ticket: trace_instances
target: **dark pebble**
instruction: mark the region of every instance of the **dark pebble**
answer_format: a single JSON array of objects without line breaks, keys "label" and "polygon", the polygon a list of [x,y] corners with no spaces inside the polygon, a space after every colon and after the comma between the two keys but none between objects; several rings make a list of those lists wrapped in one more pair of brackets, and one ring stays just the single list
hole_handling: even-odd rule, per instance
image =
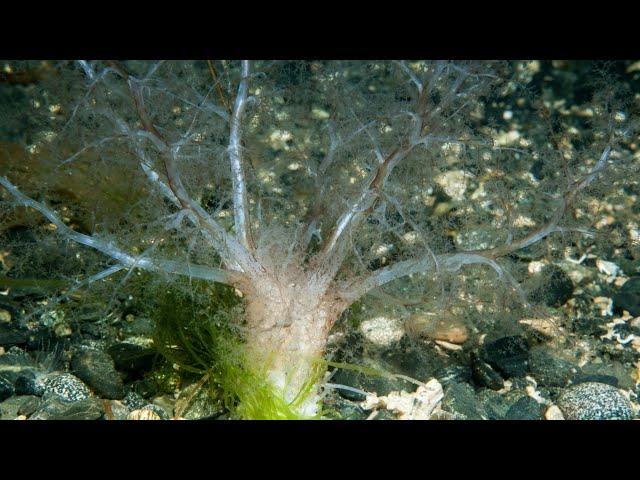
[{"label": "dark pebble", "polygon": [[544,385],[548,387],[564,387],[575,376],[579,369],[579,367],[568,361],[557,357],[545,347],[536,347],[530,352],[529,363],[531,374],[540,385]]},{"label": "dark pebble", "polygon": [[619,291],[614,294],[613,301],[614,310],[618,313],[620,313],[624,310],[628,311],[634,317],[640,316],[640,277],[633,277],[626,281]]},{"label": "dark pebble", "polygon": [[535,400],[528,396],[526,396],[521,398],[514,404],[510,407],[505,416],[505,419],[510,420],[539,420],[543,419],[543,414],[541,405]]},{"label": "dark pebble", "polygon": [[507,336],[485,343],[483,350],[483,356],[485,361],[501,373],[505,378],[523,376],[528,372],[529,368],[528,361],[529,349],[529,345],[526,339],[520,335]]},{"label": "dark pebble", "polygon": [[71,362],[71,368],[75,375],[89,385],[99,396],[110,399],[122,399],[125,395],[124,385],[120,376],[116,370],[112,358],[107,354],[99,350],[87,349],[75,353]]},{"label": "dark pebble", "polygon": [[501,375],[497,372],[488,364],[482,360],[478,354],[472,352],[471,359],[472,378],[474,382],[480,386],[486,387],[492,390],[499,390],[504,387],[504,381]]},{"label": "dark pebble", "polygon": [[554,265],[547,265],[542,270],[536,279],[536,286],[529,292],[529,299],[534,302],[540,302],[553,307],[557,307],[561,306],[569,300],[573,296],[574,286],[572,280],[562,268]]},{"label": "dark pebble", "polygon": [[15,390],[12,382],[0,374],[0,403],[15,394]]},{"label": "dark pebble", "polygon": [[129,373],[137,373],[141,374],[151,369],[156,355],[155,350],[130,343],[123,342],[111,346],[107,351],[113,360],[116,369]]},{"label": "dark pebble", "polygon": [[442,409],[454,414],[460,419],[477,420],[483,420],[488,419],[488,415],[484,408],[477,398],[473,389],[470,385],[463,383],[457,383],[449,386],[446,390],[442,403]]}]

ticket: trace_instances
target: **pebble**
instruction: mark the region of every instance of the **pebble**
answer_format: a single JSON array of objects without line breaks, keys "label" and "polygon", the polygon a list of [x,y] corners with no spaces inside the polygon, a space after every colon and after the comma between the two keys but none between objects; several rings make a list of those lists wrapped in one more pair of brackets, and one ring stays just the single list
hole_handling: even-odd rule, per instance
[{"label": "pebble", "polygon": [[510,420],[540,420],[543,418],[541,405],[535,400],[528,396],[526,396],[521,398],[510,407],[505,416],[505,419]]},{"label": "pebble", "polygon": [[65,373],[56,375],[49,376],[44,379],[44,395],[52,395],[58,397],[61,401],[68,402],[75,402],[89,398],[90,392],[87,386],[77,377],[69,373]]},{"label": "pebble", "polygon": [[478,400],[472,387],[468,384],[455,383],[449,386],[446,391],[442,403],[442,409],[449,412],[457,415],[457,418],[472,420],[485,420],[489,418],[488,414],[482,405]]},{"label": "pebble", "polygon": [[526,339],[520,335],[506,336],[490,342],[485,343],[483,349],[483,357],[486,362],[497,370],[507,378],[512,377],[524,376],[529,370],[528,358],[529,354],[529,345]]},{"label": "pebble", "polygon": [[14,387],[11,381],[3,376],[0,375],[0,402],[1,402],[10,397],[15,393]]},{"label": "pebble", "polygon": [[148,402],[139,394],[130,390],[125,396],[122,400],[122,403],[130,409],[135,410],[143,408]]},{"label": "pebble", "polygon": [[620,289],[613,297],[614,310],[618,312],[625,310],[629,312],[634,317],[640,316],[640,277],[633,277],[626,281]]},{"label": "pebble", "polygon": [[127,418],[129,420],[161,420],[161,417],[157,413],[150,409],[144,408],[145,409],[140,409],[130,412]]},{"label": "pebble", "polygon": [[629,420],[633,418],[633,412],[630,403],[618,389],[606,384],[591,382],[578,384],[567,389],[559,396],[557,403],[564,416],[568,420]]},{"label": "pebble", "polygon": [[70,403],[64,402],[58,397],[53,396],[44,400],[38,409],[28,420],[95,420],[100,418],[104,413],[102,403],[99,399],[93,398],[87,398]]},{"label": "pebble", "polygon": [[545,415],[545,419],[548,420],[564,420],[564,417],[559,407],[555,405],[552,405],[546,410]]},{"label": "pebble", "polygon": [[153,362],[156,355],[155,351],[150,348],[146,348],[132,343],[122,342],[111,346],[107,351],[113,360],[116,369],[127,373],[140,374],[153,368]]},{"label": "pebble", "polygon": [[572,297],[574,289],[573,281],[562,268],[554,265],[547,265],[542,270],[537,279],[537,286],[533,288],[529,294],[529,298],[531,301],[544,303],[548,306],[555,307],[561,306],[565,303]]},{"label": "pebble", "polygon": [[529,358],[529,365],[531,374],[539,384],[549,387],[565,387],[578,371],[578,366],[566,360],[559,358],[552,353],[551,350],[545,347],[536,347],[531,350]]},{"label": "pebble", "polygon": [[108,354],[98,350],[89,349],[75,353],[71,362],[71,367],[76,376],[88,384],[99,396],[110,399],[121,399],[125,396],[125,392],[122,380],[115,368],[113,360]]}]

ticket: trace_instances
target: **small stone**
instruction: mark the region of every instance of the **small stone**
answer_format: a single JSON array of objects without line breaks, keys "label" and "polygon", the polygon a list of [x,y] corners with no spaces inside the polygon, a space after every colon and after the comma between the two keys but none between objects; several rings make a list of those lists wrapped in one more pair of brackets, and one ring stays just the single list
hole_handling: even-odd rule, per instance
[{"label": "small stone", "polygon": [[629,312],[634,317],[640,316],[640,277],[633,277],[626,281],[617,293],[613,297],[614,310],[619,313],[625,310]]},{"label": "small stone", "polygon": [[505,376],[505,378],[523,376],[528,372],[529,368],[528,362],[529,346],[525,338],[520,335],[506,336],[484,344],[483,355],[485,361]]},{"label": "small stone", "polygon": [[29,396],[18,397],[22,399],[18,412],[19,415],[24,415],[28,417],[34,413],[39,407],[41,401],[39,397],[29,395]]},{"label": "small stone", "polygon": [[156,355],[155,351],[151,348],[147,348],[131,343],[123,342],[111,346],[107,351],[113,360],[116,369],[129,373],[135,373],[140,374],[153,368],[153,362]]},{"label": "small stone", "polygon": [[542,413],[542,409],[539,403],[529,396],[526,396],[521,398],[509,408],[505,416],[505,419],[510,420],[539,420],[543,418]]},{"label": "small stone", "polygon": [[501,390],[504,386],[504,381],[501,375],[497,372],[487,363],[482,360],[479,355],[472,353],[471,358],[471,362],[472,376],[473,380],[479,384],[492,390]]},{"label": "small stone", "polygon": [[545,419],[548,420],[564,420],[564,417],[559,407],[555,405],[552,405],[546,410],[545,415]]},{"label": "small stone", "polygon": [[143,408],[148,402],[139,394],[130,390],[125,396],[121,402],[130,409],[135,410]]},{"label": "small stone", "polygon": [[400,340],[404,334],[404,330],[400,321],[392,318],[380,316],[363,321],[360,326],[360,330],[365,338],[373,344],[381,346],[389,346]]},{"label": "small stone", "polygon": [[45,385],[46,375],[31,369],[21,371],[17,376],[14,383],[14,387],[17,395],[31,395],[41,397],[45,392]]},{"label": "small stone", "polygon": [[457,383],[449,386],[442,401],[442,409],[451,413],[456,414],[461,418],[471,420],[485,420],[489,417],[486,411],[482,405],[478,400],[473,389],[470,385]]},{"label": "small stone", "polygon": [[104,412],[103,408],[99,399],[93,398],[87,398],[70,403],[61,400],[59,397],[51,396],[44,400],[36,412],[31,415],[30,420],[95,420],[101,417]]},{"label": "small stone", "polygon": [[130,412],[127,418],[129,420],[161,420],[161,417],[157,413],[152,410],[145,408],[144,409],[140,409]]},{"label": "small stone", "polygon": [[71,362],[71,366],[74,372],[79,378],[87,383],[96,393],[102,397],[112,399],[120,399],[124,397],[125,393],[122,380],[116,370],[112,358],[107,354],[98,350],[91,349],[78,352],[74,355]]},{"label": "small stone", "polygon": [[488,419],[493,420],[500,420],[504,419],[511,406],[511,402],[503,394],[491,389],[484,389],[478,393],[478,399],[482,404],[488,415]]},{"label": "small stone", "polygon": [[89,398],[90,392],[86,385],[77,377],[68,373],[64,373],[57,375],[49,376],[44,379],[44,394],[52,395],[57,397],[64,402],[75,402]]},{"label": "small stone", "polygon": [[1,375],[0,376],[0,402],[12,396],[15,392],[14,386],[10,380]]},{"label": "small stone", "polygon": [[18,412],[23,401],[25,397],[21,396],[13,396],[5,400],[0,403],[0,419],[13,419],[18,416]]},{"label": "small stone", "polygon": [[542,270],[537,279],[537,285],[529,294],[530,301],[545,303],[547,306],[558,307],[567,302],[573,295],[574,286],[571,279],[562,268],[554,265],[547,265]]},{"label": "small stone", "polygon": [[573,386],[565,390],[558,399],[557,404],[567,420],[629,420],[633,418],[633,412],[630,403],[619,390],[612,386],[600,383],[590,382]]},{"label": "small stone", "polygon": [[161,420],[168,420],[172,418],[172,414],[168,413],[166,409],[154,403],[148,403],[142,408],[145,409],[150,410],[154,412],[159,416]]},{"label": "small stone", "polygon": [[529,360],[529,365],[531,374],[539,384],[549,387],[565,387],[578,371],[578,366],[566,360],[556,357],[547,347],[536,347],[531,350]]}]

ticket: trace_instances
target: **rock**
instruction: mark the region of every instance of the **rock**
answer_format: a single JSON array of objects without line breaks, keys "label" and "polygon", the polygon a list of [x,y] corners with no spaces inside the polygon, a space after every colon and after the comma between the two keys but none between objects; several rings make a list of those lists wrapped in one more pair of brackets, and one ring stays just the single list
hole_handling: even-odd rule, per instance
[{"label": "rock", "polygon": [[503,395],[491,389],[482,389],[477,396],[487,413],[488,419],[493,420],[500,420],[504,419],[511,406],[511,402]]},{"label": "rock", "polygon": [[44,382],[45,376],[39,372],[32,370],[27,370],[19,373],[14,383],[15,391],[17,395],[23,395],[42,396],[45,392],[45,384]]},{"label": "rock", "polygon": [[458,418],[472,420],[487,420],[489,416],[482,405],[478,400],[472,387],[467,384],[456,383],[449,386],[442,401],[442,409],[457,415]]},{"label": "rock", "polygon": [[159,416],[161,420],[168,420],[172,418],[172,416],[167,410],[167,409],[163,407],[153,403],[148,403],[142,408],[144,409],[153,411],[155,414]]},{"label": "rock", "polygon": [[505,416],[505,419],[510,420],[539,420],[543,419],[542,410],[542,406],[535,400],[528,396],[526,396],[521,398],[514,404],[510,407]]},{"label": "rock", "polygon": [[501,373],[505,378],[523,376],[526,374],[529,369],[528,361],[529,349],[529,345],[525,338],[520,335],[506,336],[490,342],[485,343],[483,350],[483,356],[485,361]]},{"label": "rock", "polygon": [[116,369],[129,373],[140,374],[153,368],[153,362],[156,355],[155,351],[151,348],[147,348],[131,343],[123,342],[112,345],[107,351],[113,360]]},{"label": "rock", "polygon": [[565,389],[556,402],[566,420],[629,420],[633,418],[633,412],[630,403],[618,389],[606,384],[591,382],[576,385]]},{"label": "rock", "polygon": [[438,354],[433,345],[424,342],[423,340],[413,341],[409,336],[405,335],[399,343],[394,348],[381,352],[380,359],[386,363],[387,370],[394,373],[399,373],[423,381],[434,377],[436,371],[444,367],[446,363],[442,356]]},{"label": "rock", "polygon": [[541,302],[546,304],[547,306],[558,307],[562,305],[572,297],[574,289],[573,283],[571,279],[563,269],[554,265],[546,265],[542,270],[537,279],[536,277],[537,285],[529,292],[529,299],[534,302]]},{"label": "rock", "polygon": [[131,410],[137,410],[143,408],[148,402],[139,394],[130,390],[125,396],[121,402]]},{"label": "rock", "polygon": [[13,396],[0,403],[0,419],[13,419],[22,414],[28,415],[34,411],[29,412],[28,414],[21,411],[23,404],[30,399],[34,399],[38,400],[38,397],[26,396]]},{"label": "rock", "polygon": [[471,360],[472,378],[478,385],[486,387],[492,390],[501,390],[504,386],[504,381],[501,375],[497,372],[488,364],[482,360],[478,354],[474,352],[471,355]]},{"label": "rock", "polygon": [[614,311],[620,313],[624,310],[628,311],[634,318],[640,316],[640,277],[633,277],[626,281],[622,286],[619,291],[614,294],[613,301]]},{"label": "rock", "polygon": [[568,361],[557,357],[547,347],[536,347],[531,350],[529,358],[529,365],[531,374],[539,384],[549,387],[564,387],[575,376],[579,369],[579,367]]},{"label": "rock", "polygon": [[402,323],[399,319],[382,316],[379,316],[362,321],[359,327],[359,331],[363,334],[364,338],[373,344],[379,346],[389,346],[399,341],[405,333]]},{"label": "rock", "polygon": [[23,400],[24,396],[13,396],[5,400],[0,403],[0,419],[6,420],[9,419],[15,419],[19,415],[18,411]]},{"label": "rock", "polygon": [[28,420],[95,420],[101,417],[104,412],[100,400],[95,398],[87,398],[70,403],[61,400],[59,397],[51,396],[43,401],[38,410],[33,413]]},{"label": "rock", "polygon": [[564,417],[560,409],[556,405],[552,405],[546,410],[545,415],[545,419],[548,420],[564,420]]},{"label": "rock", "polygon": [[125,395],[122,379],[116,370],[112,358],[107,354],[98,350],[89,349],[77,352],[73,357],[71,363],[71,367],[73,371],[78,377],[89,385],[96,393],[102,397],[110,399],[122,399]]},{"label": "rock", "polygon": [[10,380],[1,375],[0,376],[0,403],[15,394],[15,390],[13,384]]},{"label": "rock", "polygon": [[19,407],[18,414],[28,417],[34,413],[39,407],[41,400],[39,397],[35,396],[28,395],[28,396],[19,397],[22,401]]},{"label": "rock", "polygon": [[73,375],[68,373],[61,374],[55,374],[45,377],[43,381],[44,387],[44,396],[54,396],[64,402],[75,402],[89,398],[90,392],[88,388],[80,379]]},{"label": "rock", "polygon": [[150,409],[140,409],[132,411],[128,416],[127,420],[161,420],[161,417],[157,413]]}]

